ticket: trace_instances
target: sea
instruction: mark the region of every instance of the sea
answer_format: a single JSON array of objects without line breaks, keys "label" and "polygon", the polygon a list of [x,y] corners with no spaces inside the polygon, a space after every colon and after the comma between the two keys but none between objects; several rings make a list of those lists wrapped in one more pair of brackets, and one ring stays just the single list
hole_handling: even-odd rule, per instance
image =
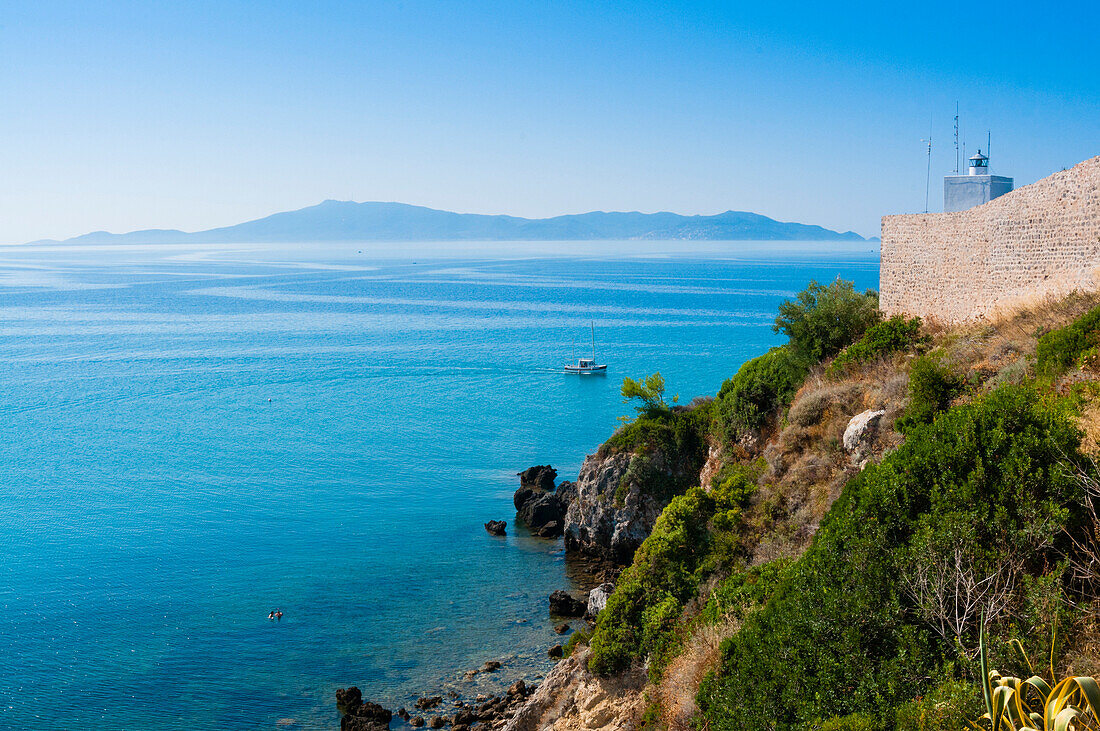
[{"label": "sea", "polygon": [[[567,480],[632,411],[618,393],[624,376],[664,375],[669,399],[713,395],[742,362],[783,341],[772,329],[777,307],[812,281],[853,280],[859,289],[878,287],[878,243],[628,241],[258,245],[28,245],[0,247],[0,729],[338,729],[334,690],[351,685],[387,707],[409,706],[422,693],[491,693],[520,677],[536,681],[551,667],[546,650],[560,641],[548,615],[548,594],[584,582],[559,540],[538,539],[514,524],[517,471],[549,463]],[[594,349],[608,366],[606,375],[566,375],[561,365]],[[463,673],[492,659],[503,663],[501,670],[463,681]],[[482,526],[490,518],[508,521],[508,536],[492,537]]]}]

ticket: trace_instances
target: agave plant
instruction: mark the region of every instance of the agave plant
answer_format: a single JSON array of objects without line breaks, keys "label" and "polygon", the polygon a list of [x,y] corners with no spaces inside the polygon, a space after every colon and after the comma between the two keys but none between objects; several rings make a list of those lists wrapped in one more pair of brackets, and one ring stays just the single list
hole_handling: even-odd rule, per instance
[{"label": "agave plant", "polygon": [[[1025,680],[1011,676],[1006,676],[988,668],[984,620],[980,632],[980,665],[983,678],[983,690],[986,712],[975,726],[975,729],[997,731],[1100,731],[1100,686],[1094,678],[1086,676],[1069,676],[1052,684],[1035,674]],[[1032,669],[1021,644],[1014,640],[1014,645],[1030,669]],[[1055,678],[1052,652],[1051,679]]]}]

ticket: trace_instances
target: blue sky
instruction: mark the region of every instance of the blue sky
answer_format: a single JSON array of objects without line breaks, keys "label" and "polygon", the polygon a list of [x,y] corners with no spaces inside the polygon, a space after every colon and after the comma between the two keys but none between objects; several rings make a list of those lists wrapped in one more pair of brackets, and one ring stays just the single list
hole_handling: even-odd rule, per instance
[{"label": "blue sky", "polygon": [[1096,3],[857,3],[437,2],[15,2],[0,1],[0,242],[155,227],[197,230],[335,199],[402,201],[459,211],[541,216],[596,209],[713,213],[733,208],[875,236],[881,214],[924,210],[926,136],[933,117],[932,211],[942,204],[942,175],[953,168],[952,117],[958,99],[968,155],[993,134],[993,172],[1015,176],[1019,186],[1100,153],[1100,10]]}]

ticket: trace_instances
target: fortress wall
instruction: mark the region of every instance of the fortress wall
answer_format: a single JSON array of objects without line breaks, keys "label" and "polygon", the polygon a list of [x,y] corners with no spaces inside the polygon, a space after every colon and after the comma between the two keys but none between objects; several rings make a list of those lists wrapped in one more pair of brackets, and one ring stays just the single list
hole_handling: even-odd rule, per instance
[{"label": "fortress wall", "polygon": [[885,216],[882,220],[880,283],[881,306],[886,315],[907,314],[949,323],[986,318],[1047,296],[1061,296],[1075,289],[1100,289],[1100,157],[1096,157],[969,210],[952,213]]}]

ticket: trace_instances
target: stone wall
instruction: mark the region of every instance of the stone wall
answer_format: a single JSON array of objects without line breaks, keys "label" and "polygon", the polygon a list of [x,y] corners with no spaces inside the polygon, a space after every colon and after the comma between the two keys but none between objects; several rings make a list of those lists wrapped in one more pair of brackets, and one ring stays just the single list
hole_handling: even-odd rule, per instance
[{"label": "stone wall", "polygon": [[1062,296],[1076,289],[1100,289],[1100,155],[970,210],[952,213],[885,216],[882,220],[880,283],[881,306],[886,315],[907,314],[948,323],[986,318],[1050,296]]}]

